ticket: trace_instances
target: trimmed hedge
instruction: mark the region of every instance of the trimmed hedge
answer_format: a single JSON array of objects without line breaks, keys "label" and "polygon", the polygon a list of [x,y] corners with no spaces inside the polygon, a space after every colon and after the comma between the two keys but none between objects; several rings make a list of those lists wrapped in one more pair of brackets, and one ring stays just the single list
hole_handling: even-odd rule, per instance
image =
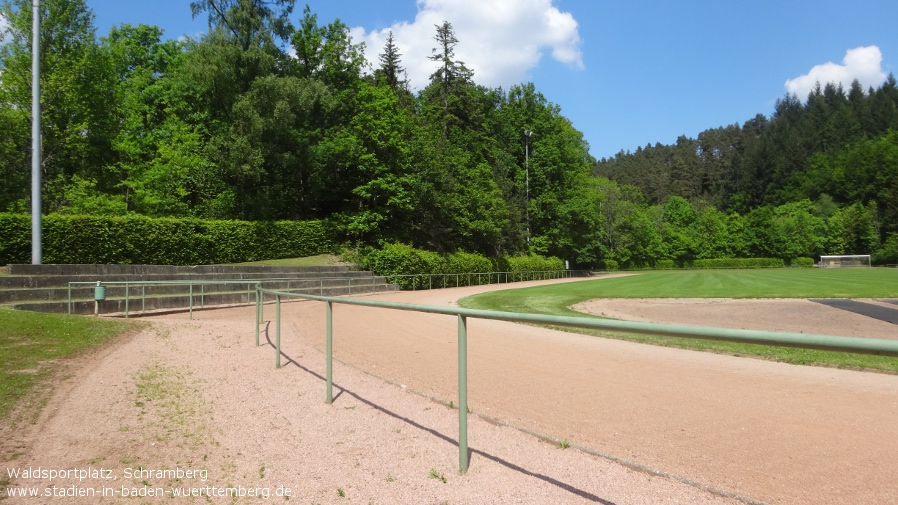
[{"label": "trimmed hedge", "polygon": [[375,273],[384,276],[404,290],[424,289],[485,284],[491,282],[492,274],[498,272],[511,272],[508,276],[495,281],[518,281],[532,278],[532,272],[563,271],[565,266],[560,258],[546,258],[534,255],[517,257],[487,258],[477,254],[458,252],[442,256],[433,252],[421,250],[402,244],[387,244],[364,255],[362,267]]},{"label": "trimmed hedge", "polygon": [[362,268],[383,276],[390,278],[390,282],[397,284],[402,289],[428,288],[429,280],[426,276],[414,277],[396,277],[420,274],[442,273],[442,260],[438,254],[433,252],[415,249],[403,244],[389,244],[384,246],[379,250],[373,250],[364,256]]},{"label": "trimmed hedge", "polygon": [[[741,269],[764,268],[781,268],[788,265],[783,259],[777,258],[716,258],[714,259],[702,259],[680,262],[669,259],[660,260],[656,261],[652,267],[645,269],[659,270],[682,269]],[[790,263],[789,266],[814,266],[814,260],[810,258],[797,258]],[[616,267],[617,263],[610,260],[605,262],[606,270],[612,271],[612,266]],[[810,264],[806,264],[809,260]]]},{"label": "trimmed hedge", "polygon": [[[42,262],[49,264],[133,264],[194,265],[231,263],[317,255],[335,251],[334,235],[325,221],[288,221],[266,222],[220,221],[193,219],[153,218],[137,215],[121,217],[110,217],[54,214],[45,216],[42,221]],[[0,214],[0,264],[31,263],[31,223],[29,214]]]},{"label": "trimmed hedge", "polygon": [[526,256],[508,257],[508,271],[514,273],[511,280],[518,281],[527,280],[531,278],[527,273],[536,272],[563,271],[565,268],[564,261],[556,257],[547,258],[533,254]]},{"label": "trimmed hedge", "polygon": [[785,267],[785,261],[779,258],[719,258],[717,259],[702,259],[693,261],[691,267],[697,269],[735,269],[758,268],[780,268]]},{"label": "trimmed hedge", "polygon": [[815,266],[815,262],[813,258],[805,257],[802,257],[794,259],[790,262],[790,266],[794,267],[803,268],[811,268]]}]

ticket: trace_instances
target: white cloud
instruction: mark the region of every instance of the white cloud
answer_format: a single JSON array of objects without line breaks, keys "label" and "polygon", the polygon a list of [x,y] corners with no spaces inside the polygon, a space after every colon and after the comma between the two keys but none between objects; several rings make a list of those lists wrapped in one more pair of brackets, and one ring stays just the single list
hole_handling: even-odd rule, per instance
[{"label": "white cloud", "polygon": [[4,44],[10,39],[9,30],[10,29],[9,22],[5,19],[1,13],[0,16],[0,44]]},{"label": "white cloud", "polygon": [[385,29],[368,32],[362,27],[351,28],[351,34],[355,42],[364,41],[366,45],[366,58],[376,69],[379,65],[379,55],[383,50],[389,31],[393,32],[394,42],[401,54],[402,65],[407,71],[411,86],[417,89],[424,88],[437,65],[428,59],[437,43],[434,39],[436,27],[446,21],[452,24],[458,43],[455,49],[455,57],[475,72],[474,80],[479,84],[491,87],[512,85],[526,80],[530,70],[538,65],[544,50],[550,50],[553,58],[574,68],[583,68],[578,24],[571,14],[559,11],[553,4],[553,0],[417,0],[418,13],[412,22],[398,22]]},{"label": "white cloud", "polygon": [[878,46],[868,46],[848,49],[841,65],[831,62],[814,66],[809,73],[786,81],[785,85],[787,92],[797,95],[799,99],[804,100],[815,87],[818,82],[823,86],[830,82],[840,84],[847,90],[850,86],[853,80],[857,79],[865,90],[871,87],[875,87],[883,83],[888,75],[882,68],[882,54]]}]

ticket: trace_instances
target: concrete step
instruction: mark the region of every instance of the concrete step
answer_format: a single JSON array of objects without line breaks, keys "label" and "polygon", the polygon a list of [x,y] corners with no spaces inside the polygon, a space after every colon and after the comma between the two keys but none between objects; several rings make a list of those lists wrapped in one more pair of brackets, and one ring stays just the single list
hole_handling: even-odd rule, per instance
[{"label": "concrete step", "polygon": [[103,276],[120,275],[202,275],[222,273],[269,273],[278,272],[291,274],[300,273],[315,274],[329,272],[347,272],[359,269],[354,266],[269,266],[213,265],[187,266],[155,265],[79,264],[45,264],[41,265],[23,264],[11,264],[6,267],[9,275],[44,276],[56,276],[99,275]]},{"label": "concrete step", "polygon": [[368,278],[372,276],[371,272],[362,271],[326,272],[315,273],[302,271],[294,273],[286,272],[254,272],[246,273],[236,272],[209,274],[126,274],[104,275],[78,275],[66,276],[62,275],[44,276],[20,275],[0,275],[0,289],[37,288],[62,287],[67,286],[69,282],[95,282],[99,280],[107,282],[187,280],[232,280],[237,279],[258,280],[282,278],[298,279],[343,278]]},{"label": "concrete step", "polygon": [[355,267],[339,266],[317,267],[269,267],[205,266],[192,267],[145,265],[23,265],[15,264],[8,266],[8,275],[0,275],[0,289],[14,288],[60,287],[66,285],[69,281],[76,282],[149,280],[236,279],[351,277],[361,277],[372,276],[370,272],[360,271]]}]

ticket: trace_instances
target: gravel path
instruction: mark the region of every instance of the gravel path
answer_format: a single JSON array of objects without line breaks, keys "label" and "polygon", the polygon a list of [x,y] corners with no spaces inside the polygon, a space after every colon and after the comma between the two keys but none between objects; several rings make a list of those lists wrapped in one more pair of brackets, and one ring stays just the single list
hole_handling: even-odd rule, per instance
[{"label": "gravel path", "polygon": [[[502,322],[469,320],[469,403],[474,412],[573,444],[565,450],[518,430],[471,415],[468,440],[472,453],[470,471],[458,474],[457,411],[412,392],[420,391],[445,402],[456,399],[456,327],[453,317],[337,305],[334,311],[335,356],[353,366],[335,363],[335,403],[324,404],[324,308],[319,302],[297,302],[282,305],[282,369],[276,369],[272,345],[254,346],[253,307],[209,311],[152,317],[149,329],[121,339],[97,354],[73,361],[69,377],[32,428],[14,433],[26,452],[3,467],[21,474],[11,482],[17,489],[91,494],[95,496],[30,499],[10,497],[6,503],[202,503],[204,498],[122,498],[122,494],[180,491],[217,495],[241,492],[241,498],[213,496],[210,503],[267,503],[290,491],[290,503],[647,503],[741,503],[703,489],[702,485],[768,503],[885,503],[898,494],[895,472],[898,455],[898,376],[789,365],[593,338]],[[460,289],[379,295],[377,299],[446,305],[479,289]],[[51,481],[48,475],[23,476],[27,469],[90,471],[80,481],[74,472]],[[633,463],[631,467],[574,448],[579,446]],[[632,466],[661,470],[672,477],[659,476]],[[266,320],[275,316],[271,305],[265,308]]]}]

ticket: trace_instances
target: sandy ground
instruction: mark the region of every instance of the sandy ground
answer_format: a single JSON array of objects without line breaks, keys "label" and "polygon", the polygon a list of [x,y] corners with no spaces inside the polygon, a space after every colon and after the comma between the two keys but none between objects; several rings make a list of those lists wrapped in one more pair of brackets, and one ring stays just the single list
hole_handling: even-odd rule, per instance
[{"label": "sandy ground", "polygon": [[[694,324],[733,328],[873,338],[898,339],[898,325],[847,311],[822,306],[818,303],[802,299],[781,299],[777,300],[755,299],[600,299],[585,302],[572,308],[579,311],[622,320],[694,325]],[[896,305],[874,300],[858,300],[897,309]]]},{"label": "sandy ground", "polygon": [[[457,401],[456,322],[454,317],[338,305],[334,307],[335,356],[352,366],[335,363],[335,402],[324,403],[324,306],[314,301],[282,305],[282,368],[275,368],[275,354],[263,331],[261,346],[255,347],[252,307],[200,312],[152,317],[149,329],[121,339],[97,354],[72,361],[68,377],[35,424],[17,429],[4,443],[22,452],[2,466],[16,489],[83,495],[79,497],[7,498],[8,503],[202,503],[206,498],[171,498],[172,491],[212,494],[211,503],[265,503],[284,500],[288,488],[291,503],[733,503],[758,501],[772,503],[886,503],[898,496],[898,376],[784,364],[629,343],[493,321],[468,320],[469,403],[473,411],[534,432],[572,443],[566,451],[521,431],[471,415],[468,438],[472,454],[469,472],[458,474],[458,412],[412,391],[419,391],[444,402]],[[481,288],[378,295],[376,299],[448,306]],[[629,466],[575,448],[579,447],[629,462]],[[166,492],[164,499],[122,496]],[[849,335],[832,323],[830,331],[807,331]],[[816,311],[838,311],[837,320],[848,313],[819,305]],[[264,319],[274,319],[274,306],[267,305]],[[658,470],[668,477],[637,470],[633,466]],[[705,314],[714,322],[732,315]],[[52,480],[48,470],[67,471]]]}]

